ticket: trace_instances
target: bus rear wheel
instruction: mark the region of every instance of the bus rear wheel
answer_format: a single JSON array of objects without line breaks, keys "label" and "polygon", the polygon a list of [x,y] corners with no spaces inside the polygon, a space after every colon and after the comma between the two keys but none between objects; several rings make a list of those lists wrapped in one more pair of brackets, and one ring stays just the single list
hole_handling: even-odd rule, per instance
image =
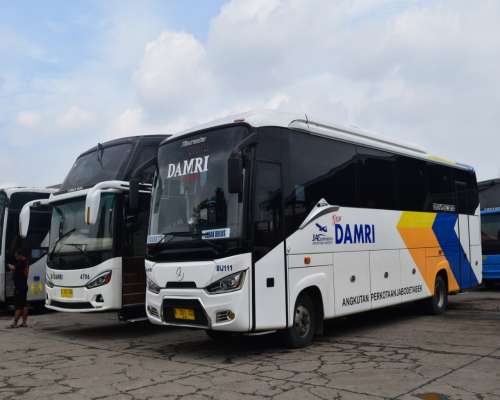
[{"label": "bus rear wheel", "polygon": [[446,310],[448,303],[448,289],[447,284],[443,276],[439,275],[436,278],[435,283],[434,292],[433,296],[428,299],[426,304],[427,312],[432,315],[437,315],[441,314]]},{"label": "bus rear wheel", "polygon": [[288,348],[298,348],[305,347],[311,344],[316,330],[316,320],[315,309],[311,299],[308,295],[304,294],[297,299],[294,310],[293,319],[293,326],[289,328],[285,331],[285,342]]}]

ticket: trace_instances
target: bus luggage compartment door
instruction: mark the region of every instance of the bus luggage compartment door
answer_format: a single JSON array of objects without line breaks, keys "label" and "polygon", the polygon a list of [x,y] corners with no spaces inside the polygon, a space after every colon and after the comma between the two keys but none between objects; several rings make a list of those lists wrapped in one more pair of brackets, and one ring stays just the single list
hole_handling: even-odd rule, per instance
[{"label": "bus luggage compartment door", "polygon": [[335,253],[333,259],[333,272],[336,316],[344,315],[371,309],[370,286],[370,275],[369,252],[365,251],[361,252],[353,252]]},{"label": "bus luggage compartment door", "polygon": [[399,250],[380,250],[380,251],[370,251],[370,268],[371,290],[372,307],[373,309],[400,303],[401,299],[398,292],[401,285],[401,272]]}]

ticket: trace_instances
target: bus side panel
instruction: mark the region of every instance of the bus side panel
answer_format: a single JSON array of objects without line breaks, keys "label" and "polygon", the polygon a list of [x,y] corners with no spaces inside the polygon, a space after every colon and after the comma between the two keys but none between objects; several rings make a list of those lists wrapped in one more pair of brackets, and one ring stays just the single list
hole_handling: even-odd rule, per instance
[{"label": "bus side panel", "polygon": [[413,301],[422,298],[431,296],[432,292],[430,288],[427,286],[425,277],[427,276],[426,253],[426,249],[414,249],[410,250],[404,249],[400,251],[401,277],[401,288],[412,288],[402,299],[403,302]]},{"label": "bus side panel", "polygon": [[255,330],[280,329],[286,327],[286,288],[285,265],[285,252],[284,243],[282,242],[254,264],[254,269],[255,279],[254,283],[255,291]]},{"label": "bus side panel", "polygon": [[370,274],[371,282],[372,308],[378,308],[400,303],[402,299],[397,290],[401,287],[401,271],[399,255],[399,250],[381,250],[370,252]]},{"label": "bus side panel", "polygon": [[29,266],[29,272],[27,284],[28,284],[28,301],[45,301],[45,288],[46,266],[46,256],[39,259]]},{"label": "bus side panel", "polygon": [[[318,288],[321,294],[323,306],[324,319],[335,317],[334,296],[333,261],[333,253],[315,253],[313,254],[298,254],[287,256],[289,290],[288,313],[288,324],[289,328],[293,323],[293,315],[295,306],[295,302],[301,291],[307,288],[314,287]],[[309,264],[304,264],[307,257]]]},{"label": "bus side panel", "polygon": [[357,251],[355,252],[349,252],[335,253],[333,258],[334,268],[333,278],[334,282],[335,306],[336,316],[346,315],[371,309],[370,286],[370,259],[368,251]]},{"label": "bus side panel", "polygon": [[483,260],[482,258],[481,235],[481,222],[479,214],[473,216],[469,216],[469,227],[470,241],[471,261],[472,269],[478,283],[481,283],[483,278],[482,273],[482,264]]}]

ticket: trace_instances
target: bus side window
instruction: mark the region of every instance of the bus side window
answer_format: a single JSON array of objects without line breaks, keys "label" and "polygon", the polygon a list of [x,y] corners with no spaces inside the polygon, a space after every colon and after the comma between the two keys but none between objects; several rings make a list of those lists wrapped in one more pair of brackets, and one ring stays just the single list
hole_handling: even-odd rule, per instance
[{"label": "bus side window", "polygon": [[395,209],[396,200],[395,167],[395,157],[393,154],[358,146],[357,149],[360,161],[359,184],[359,198],[361,207],[380,209]]},{"label": "bus side window", "polygon": [[440,211],[438,204],[439,205],[451,205],[456,206],[455,193],[455,189],[452,183],[452,174],[453,170],[449,167],[440,164],[428,163],[429,187],[431,195],[431,202],[429,211]]},{"label": "bus side window", "polygon": [[425,161],[403,156],[398,156],[396,165],[397,183],[397,192],[398,204],[397,209],[409,211],[426,211],[427,209],[426,204],[430,201],[427,197],[428,190],[428,186]]},{"label": "bus side window", "polygon": [[286,235],[288,236],[295,232],[317,202],[323,198],[333,205],[352,207],[358,207],[356,193],[356,181],[357,159],[354,145],[303,133],[296,132],[287,136],[289,152],[284,170],[285,178],[285,217]]},{"label": "bus side window", "polygon": [[281,191],[281,168],[280,164],[269,162],[257,161],[257,167],[255,189],[254,230],[254,242],[258,258],[265,254],[281,241],[282,221],[281,204],[282,200]]},{"label": "bus side window", "polygon": [[476,187],[475,176],[473,171],[455,169],[454,173],[456,194],[457,202],[457,213],[473,215],[478,204],[478,196]]}]

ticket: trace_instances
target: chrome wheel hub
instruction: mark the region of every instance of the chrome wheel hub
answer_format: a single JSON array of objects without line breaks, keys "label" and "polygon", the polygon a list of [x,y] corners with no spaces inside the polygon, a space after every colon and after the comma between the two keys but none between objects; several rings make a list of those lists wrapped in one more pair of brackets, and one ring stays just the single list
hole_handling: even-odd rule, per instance
[{"label": "chrome wheel hub", "polygon": [[295,311],[294,322],[294,326],[297,333],[300,337],[306,337],[309,332],[311,328],[311,315],[306,307],[299,305]]}]

